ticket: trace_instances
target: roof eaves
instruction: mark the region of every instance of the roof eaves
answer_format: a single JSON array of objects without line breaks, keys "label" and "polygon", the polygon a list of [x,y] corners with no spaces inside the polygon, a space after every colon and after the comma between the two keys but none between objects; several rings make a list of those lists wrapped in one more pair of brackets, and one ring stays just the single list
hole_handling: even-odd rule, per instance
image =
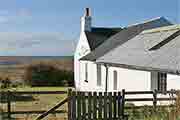
[{"label": "roof eaves", "polygon": [[133,65],[121,64],[117,63],[119,64],[114,63],[110,63],[98,61],[97,62],[96,60],[97,64],[102,64],[111,66],[116,67],[126,68],[131,69],[143,71],[147,71],[151,72],[152,71],[163,72],[171,74],[180,75],[180,70],[176,70],[166,69],[155,68],[149,67],[139,66]]},{"label": "roof eaves", "polygon": [[172,26],[168,26],[157,28],[146,30],[145,30],[140,34],[148,34],[160,32],[164,32],[174,30],[180,30],[180,25],[170,25]]}]

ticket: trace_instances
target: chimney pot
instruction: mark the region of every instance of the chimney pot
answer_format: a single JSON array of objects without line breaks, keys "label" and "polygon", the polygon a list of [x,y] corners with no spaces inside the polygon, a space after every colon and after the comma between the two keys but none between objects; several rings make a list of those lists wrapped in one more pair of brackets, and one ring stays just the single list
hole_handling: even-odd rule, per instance
[{"label": "chimney pot", "polygon": [[90,8],[86,8],[85,16],[90,16]]}]

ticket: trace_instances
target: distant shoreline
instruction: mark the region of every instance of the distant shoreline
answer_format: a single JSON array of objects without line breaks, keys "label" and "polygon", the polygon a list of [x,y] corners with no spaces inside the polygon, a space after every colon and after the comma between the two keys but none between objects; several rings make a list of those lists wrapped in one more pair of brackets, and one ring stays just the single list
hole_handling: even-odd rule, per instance
[{"label": "distant shoreline", "polygon": [[73,56],[0,56],[0,65],[13,65],[17,64],[16,65],[24,63],[31,62],[35,60],[35,61],[37,60],[41,60],[39,61],[44,60],[73,60]]}]

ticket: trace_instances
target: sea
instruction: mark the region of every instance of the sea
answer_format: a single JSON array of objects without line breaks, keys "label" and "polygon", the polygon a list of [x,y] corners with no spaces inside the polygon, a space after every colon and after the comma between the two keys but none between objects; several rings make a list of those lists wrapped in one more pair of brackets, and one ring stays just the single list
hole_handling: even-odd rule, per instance
[{"label": "sea", "polygon": [[0,65],[15,65],[24,63],[29,62],[33,60],[41,60],[45,59],[47,60],[49,59],[54,60],[58,60],[63,59],[61,60],[71,59],[69,60],[73,59],[73,56],[0,56]]}]

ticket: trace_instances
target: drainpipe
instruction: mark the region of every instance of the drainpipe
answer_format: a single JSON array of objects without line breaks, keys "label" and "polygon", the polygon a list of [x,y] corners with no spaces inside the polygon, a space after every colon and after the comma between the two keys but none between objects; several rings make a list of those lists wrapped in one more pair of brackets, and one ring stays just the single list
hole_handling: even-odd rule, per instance
[{"label": "drainpipe", "polygon": [[106,74],[105,87],[105,92],[107,92],[107,91],[108,87],[107,89],[108,85],[107,87],[108,81],[108,66],[109,65],[105,64],[104,65],[106,69]]}]

